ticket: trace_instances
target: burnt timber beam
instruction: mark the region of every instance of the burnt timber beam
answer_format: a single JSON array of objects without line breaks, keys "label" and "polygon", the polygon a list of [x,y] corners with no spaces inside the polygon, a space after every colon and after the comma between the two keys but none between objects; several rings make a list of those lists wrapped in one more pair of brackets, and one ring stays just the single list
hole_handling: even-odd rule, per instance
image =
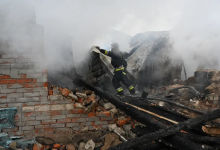
[{"label": "burnt timber beam", "polygon": [[[110,102],[130,116],[141,123],[146,124],[148,123],[155,127],[155,128],[160,129],[157,134],[161,133],[165,134],[163,136],[159,135],[157,135],[157,138],[163,137],[164,139],[179,149],[186,150],[186,149],[191,150],[193,150],[202,149],[200,145],[196,144],[189,140],[178,136],[174,134],[180,131],[180,130],[188,127],[188,125],[193,126],[197,125],[200,123],[218,118],[219,116],[220,118],[220,110],[218,110],[219,115],[217,114],[213,114],[215,115],[207,118],[203,116],[198,119],[201,119],[200,122],[190,119],[189,118],[190,122],[187,121],[179,124],[178,123],[177,127],[175,126],[174,130],[168,131],[169,128],[165,127],[161,124],[153,120],[150,115],[148,115],[136,109],[131,106],[124,104],[120,98],[116,96],[114,96],[108,93],[103,91],[100,89],[93,86],[82,79],[78,78],[79,79],[75,80],[82,84],[86,87],[90,89],[95,91],[98,95],[109,100]],[[141,144],[152,141],[152,138],[147,138],[147,139],[144,136],[134,139],[134,142],[130,141],[124,143],[110,149],[128,149],[136,146],[139,144]],[[195,124],[196,121],[197,124]],[[138,139],[142,138],[141,139],[141,140]]]}]

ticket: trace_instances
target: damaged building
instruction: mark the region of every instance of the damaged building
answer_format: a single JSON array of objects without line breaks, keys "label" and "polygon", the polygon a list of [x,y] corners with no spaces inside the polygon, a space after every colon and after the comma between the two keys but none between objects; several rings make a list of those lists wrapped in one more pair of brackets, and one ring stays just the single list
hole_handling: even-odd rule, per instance
[{"label": "damaged building", "polygon": [[[73,150],[129,150],[137,150],[179,149],[183,150],[208,149],[219,149],[220,143],[220,121],[219,97],[220,89],[220,71],[206,68],[195,71],[194,76],[187,78],[183,61],[179,58],[174,58],[170,55],[173,51],[172,45],[169,41],[169,31],[139,33],[131,38],[130,44],[131,48],[130,56],[127,60],[128,66],[128,75],[140,93],[135,96],[126,95],[121,97],[117,96],[111,81],[114,69],[111,65],[109,57],[99,53],[94,46],[90,55],[86,79],[78,74],[73,64],[72,55],[71,37],[63,34],[57,41],[65,41],[65,45],[59,48],[64,50],[63,56],[69,56],[58,59],[60,62],[68,59],[69,63],[59,69],[47,68],[44,40],[44,27],[36,23],[35,14],[31,6],[22,6],[26,13],[19,12],[20,8],[15,7],[13,11],[6,5],[7,15],[1,18],[4,24],[0,24],[0,75],[0,149],[23,149],[44,150],[48,149]],[[13,23],[6,17],[15,16],[23,19]],[[22,30],[16,30],[8,25],[14,23]],[[185,81],[181,80],[181,73],[184,74]]]}]

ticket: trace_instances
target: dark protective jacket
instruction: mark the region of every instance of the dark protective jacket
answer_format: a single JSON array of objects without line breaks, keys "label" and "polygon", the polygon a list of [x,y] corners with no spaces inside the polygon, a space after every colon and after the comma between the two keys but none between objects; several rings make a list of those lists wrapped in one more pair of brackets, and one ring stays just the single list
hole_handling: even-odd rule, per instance
[{"label": "dark protective jacket", "polygon": [[124,58],[122,53],[118,54],[113,53],[112,51],[109,51],[102,49],[101,48],[100,52],[112,58],[111,61],[112,66],[115,68],[117,68],[123,65],[123,66],[126,70],[127,66],[127,63],[125,59]]}]

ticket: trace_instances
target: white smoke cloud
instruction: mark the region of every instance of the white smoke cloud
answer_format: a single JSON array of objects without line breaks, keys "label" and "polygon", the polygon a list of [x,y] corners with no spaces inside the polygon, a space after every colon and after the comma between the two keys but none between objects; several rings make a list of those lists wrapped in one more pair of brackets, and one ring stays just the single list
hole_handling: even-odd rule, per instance
[{"label": "white smoke cloud", "polygon": [[[60,63],[59,59],[59,55],[63,55],[64,59],[65,57],[64,51],[69,49],[72,46],[66,46],[68,40],[72,44],[73,50],[74,63],[79,64],[84,59],[92,45],[99,45],[104,48],[107,48],[107,45],[116,39],[121,46],[122,50],[128,50],[128,45],[122,44],[120,43],[125,43],[123,38],[119,40],[110,34],[113,29],[120,31],[128,35],[132,36],[140,32],[170,30],[172,34],[170,38],[174,49],[177,54],[182,56],[185,62],[188,75],[192,75],[193,71],[196,69],[197,65],[193,58],[195,51],[198,51],[206,56],[210,56],[210,51],[216,52],[213,54],[219,54],[219,47],[218,45],[220,28],[218,19],[220,14],[219,10],[220,2],[217,0],[207,1],[209,0],[195,0],[193,1],[179,0],[180,1],[172,0],[111,0],[107,1],[101,0],[16,0],[0,0],[1,3],[7,3],[13,6],[19,5],[20,9],[19,12],[23,12],[24,15],[26,11],[21,7],[27,3],[31,4],[35,10],[36,20],[37,23],[42,25],[44,29],[44,37],[45,51],[49,62]],[[16,20],[22,19],[11,16],[7,19]],[[8,17],[4,15],[4,9],[1,9],[1,16]],[[129,39],[129,36],[122,36],[125,37]]]},{"label": "white smoke cloud", "polygon": [[182,57],[185,63],[187,72],[190,77],[197,68],[199,64],[203,64],[205,69],[219,69],[218,65],[214,66],[209,64],[215,60],[219,60],[220,48],[219,42],[220,40],[220,21],[219,17],[220,13],[220,1],[216,0],[209,1],[205,0],[197,0],[193,1],[185,1],[184,6],[178,22],[171,32],[171,40],[173,44],[173,47],[176,53]]}]

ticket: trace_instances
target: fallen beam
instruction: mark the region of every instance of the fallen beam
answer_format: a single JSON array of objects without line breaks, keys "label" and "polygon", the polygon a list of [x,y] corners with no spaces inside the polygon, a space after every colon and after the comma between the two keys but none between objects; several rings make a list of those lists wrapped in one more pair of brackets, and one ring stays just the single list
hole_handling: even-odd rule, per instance
[{"label": "fallen beam", "polygon": [[[110,102],[120,109],[133,118],[141,123],[146,124],[150,124],[156,128],[158,129],[162,128],[163,129],[168,129],[161,124],[155,121],[149,116],[139,110],[136,109],[131,106],[124,104],[120,98],[116,96],[114,96],[108,93],[103,91],[100,89],[93,86],[82,79],[81,78],[77,78],[73,81],[75,81],[75,84],[78,84],[83,85],[88,88],[96,92],[99,96],[109,100]],[[201,149],[201,146],[197,144],[196,144],[191,141],[187,139],[183,139],[183,138],[176,135],[171,135],[173,136],[166,137],[166,141],[167,141],[177,148],[183,150],[194,150]]]}]

